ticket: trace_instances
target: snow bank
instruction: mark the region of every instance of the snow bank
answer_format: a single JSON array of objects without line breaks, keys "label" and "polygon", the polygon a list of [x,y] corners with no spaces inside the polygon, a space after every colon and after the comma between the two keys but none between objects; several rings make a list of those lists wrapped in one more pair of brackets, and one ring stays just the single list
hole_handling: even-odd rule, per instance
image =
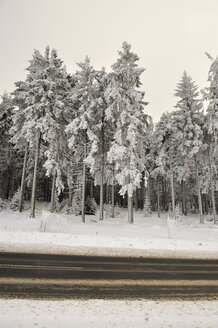
[{"label": "snow bank", "polygon": [[33,327],[44,328],[70,328],[74,327],[101,328],[109,328],[114,327],[125,328],[140,327],[153,328],[162,327],[167,328],[171,327],[182,328],[190,328],[194,327],[203,328],[207,327],[216,328],[218,320],[218,301],[162,301],[162,302],[142,300],[138,301],[98,300],[78,301],[74,300],[70,301],[53,301],[19,300],[0,300],[0,328],[12,328],[16,327],[25,328]]},{"label": "snow bank", "polygon": [[184,217],[182,222],[169,222],[166,214],[159,218],[155,215],[150,218],[143,218],[143,212],[138,211],[135,215],[135,223],[131,225],[127,223],[127,214],[125,210],[121,212],[119,218],[113,219],[106,219],[102,222],[98,221],[97,216],[87,216],[85,224],[81,222],[81,218],[76,216],[60,214],[52,214],[45,210],[41,210],[38,214],[36,219],[29,219],[29,212],[17,213],[6,211],[0,212],[0,250],[5,251],[23,251],[56,252],[72,252],[81,250],[82,253],[98,251],[104,252],[106,248],[114,255],[124,253],[125,255],[138,253],[140,256],[156,253],[170,252],[172,255],[179,256],[186,253],[204,256],[208,256],[209,253],[216,257],[218,256],[218,227],[211,222],[206,221],[205,225],[200,225],[198,216]]}]

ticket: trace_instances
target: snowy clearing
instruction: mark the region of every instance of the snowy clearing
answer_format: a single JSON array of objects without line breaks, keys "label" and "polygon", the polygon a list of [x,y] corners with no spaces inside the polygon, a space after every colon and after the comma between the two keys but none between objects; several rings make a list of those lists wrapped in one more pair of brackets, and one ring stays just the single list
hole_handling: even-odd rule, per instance
[{"label": "snowy clearing", "polygon": [[113,327],[126,328],[130,327],[163,328],[171,327],[182,328],[213,328],[217,327],[218,317],[218,301],[182,301],[184,302],[176,301],[149,301],[145,300],[135,301],[112,301],[100,300],[78,301],[74,300],[70,301],[6,300],[0,300],[0,328],[12,328],[16,327],[23,328],[36,327],[45,328],[49,327],[68,328],[74,327],[101,328]]},{"label": "snowy clearing", "polygon": [[210,222],[205,220],[205,225],[200,225],[198,215],[183,217],[181,221],[172,226],[169,235],[169,223],[165,212],[159,219],[155,213],[149,218],[144,218],[142,210],[135,212],[135,223],[131,225],[127,223],[127,210],[121,210],[119,217],[114,219],[107,218],[102,222],[97,220],[97,216],[86,216],[86,224],[81,223],[81,217],[77,216],[61,214],[52,214],[43,209],[44,204],[39,204],[36,219],[29,219],[29,210],[22,213],[7,211],[0,212],[0,247],[1,251],[20,251],[54,253],[79,253],[105,253],[113,255],[154,255],[156,254],[178,256],[186,255],[193,256],[205,256],[218,257],[218,226]]}]

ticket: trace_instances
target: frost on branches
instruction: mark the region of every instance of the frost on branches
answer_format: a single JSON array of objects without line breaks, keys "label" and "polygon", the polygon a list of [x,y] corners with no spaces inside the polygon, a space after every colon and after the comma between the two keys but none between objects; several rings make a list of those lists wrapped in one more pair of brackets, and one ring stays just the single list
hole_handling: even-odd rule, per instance
[{"label": "frost on branches", "polygon": [[148,117],[143,113],[145,102],[143,102],[144,92],[139,90],[140,84],[140,77],[144,69],[137,66],[137,62],[139,58],[135,53],[131,52],[131,46],[124,41],[121,52],[119,50],[119,57],[115,64],[112,65],[112,72],[110,75],[110,80],[106,92],[106,97],[109,105],[106,111],[106,118],[114,124],[114,134],[112,143],[108,155],[108,159],[111,163],[115,162],[115,177],[117,181],[121,186],[120,193],[122,195],[128,194],[129,222],[133,224],[133,193],[136,188],[139,188],[145,163],[144,154],[144,139],[146,135],[147,121]]}]

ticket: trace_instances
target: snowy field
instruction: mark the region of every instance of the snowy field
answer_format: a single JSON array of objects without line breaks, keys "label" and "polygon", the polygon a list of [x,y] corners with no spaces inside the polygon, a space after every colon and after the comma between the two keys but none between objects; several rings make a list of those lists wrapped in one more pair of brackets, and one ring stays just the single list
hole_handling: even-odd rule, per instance
[{"label": "snowy field", "polygon": [[[96,216],[87,216],[86,224],[81,223],[80,217],[61,214],[51,214],[47,212],[45,204],[38,204],[36,219],[29,219],[29,210],[22,213],[5,210],[0,213],[0,250],[27,251],[39,252],[100,254],[104,253],[114,255],[163,255],[200,257],[218,257],[218,227],[205,219],[205,225],[200,225],[198,216],[182,217],[181,221],[170,227],[166,212],[159,219],[155,213],[149,218],[144,218],[142,211],[135,212],[135,224],[130,226],[127,222],[127,210],[122,210],[118,218],[112,219],[106,218],[103,222],[99,222]],[[73,300],[59,301],[21,300],[17,299],[11,300],[0,300],[0,328],[12,328],[16,327],[23,328],[35,327],[46,328],[50,327],[55,328],[81,327],[88,328],[127,327],[165,328],[169,327],[200,328],[214,328],[218,326],[218,301],[163,301],[133,300],[129,301],[113,300]]]},{"label": "snowy field", "polygon": [[30,328],[34,327],[43,328],[49,328],[53,327],[58,328],[81,328],[110,328],[114,327],[125,328],[136,328],[140,327],[153,328],[166,328],[170,327],[175,328],[217,328],[218,322],[218,301],[213,301],[209,302],[205,301],[187,301],[183,302],[177,301],[165,302],[141,300],[139,301],[112,301],[100,300],[78,301],[58,301],[14,300],[0,300],[0,328]]},{"label": "snowy field", "polygon": [[78,252],[85,253],[89,252],[100,253],[105,252],[114,255],[124,253],[129,255],[139,253],[140,255],[159,254],[171,254],[176,256],[189,255],[197,255],[218,257],[218,226],[206,220],[204,225],[199,225],[199,218],[197,215],[182,217],[180,221],[173,224],[167,220],[167,214],[163,213],[159,219],[155,213],[150,218],[145,218],[142,211],[138,211],[134,213],[135,221],[133,225],[128,224],[127,214],[127,210],[121,210],[119,217],[113,219],[107,218],[102,222],[98,221],[97,216],[86,216],[86,224],[83,224],[79,216],[59,214],[51,214],[46,209],[46,204],[38,204],[36,219],[30,219],[28,210],[21,213],[5,210],[0,213],[0,250],[8,250],[62,253]]}]

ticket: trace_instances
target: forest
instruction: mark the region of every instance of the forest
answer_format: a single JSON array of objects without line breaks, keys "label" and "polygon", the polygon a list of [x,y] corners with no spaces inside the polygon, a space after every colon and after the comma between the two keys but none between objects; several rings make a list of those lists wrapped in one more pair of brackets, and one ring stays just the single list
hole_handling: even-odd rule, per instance
[{"label": "forest", "polygon": [[22,211],[27,203],[31,204],[30,217],[35,218],[36,202],[50,202],[50,212],[62,212],[81,216],[84,223],[86,214],[94,214],[99,208],[99,220],[103,220],[106,215],[115,218],[120,207],[128,207],[128,223],[134,223],[134,211],[143,210],[145,217],[150,217],[155,210],[160,217],[162,212],[167,212],[175,219],[180,211],[184,216],[191,213],[199,215],[199,222],[203,224],[206,217],[217,224],[218,201],[218,57],[215,59],[208,55],[208,81],[205,81],[205,88],[201,91],[185,70],[175,87],[175,108],[169,108],[155,125],[146,111],[147,102],[140,79],[145,69],[138,66],[139,56],[132,51],[130,43],[124,42],[116,60],[108,73],[104,68],[95,71],[88,57],[79,64],[76,72],[68,73],[61,58],[59,58],[56,50],[47,47],[44,54],[35,50],[27,68],[26,80],[15,82],[14,92],[2,94],[0,109],[0,210],[5,207],[5,202],[10,201],[10,209]]}]

